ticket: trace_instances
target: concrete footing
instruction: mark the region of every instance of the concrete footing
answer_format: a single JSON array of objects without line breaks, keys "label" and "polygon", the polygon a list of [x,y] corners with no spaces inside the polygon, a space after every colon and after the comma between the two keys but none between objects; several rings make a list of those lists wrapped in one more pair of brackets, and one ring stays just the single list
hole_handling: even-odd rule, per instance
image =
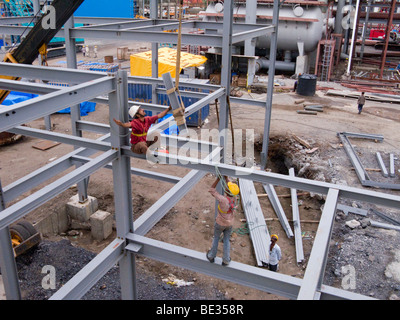
[{"label": "concrete footing", "polygon": [[110,236],[113,230],[113,217],[111,213],[99,210],[98,209],[98,202],[96,198],[89,196],[87,201],[83,203],[79,202],[78,194],[71,198],[64,208],[51,214],[34,225],[38,231],[44,236],[56,235],[65,233],[69,230],[74,229],[83,229],[90,230],[93,238],[96,240],[103,240]]},{"label": "concrete footing", "polygon": [[67,204],[67,214],[73,219],[84,222],[89,220],[91,215],[98,210],[98,203],[96,198],[90,196],[89,195],[87,200],[83,203],[79,202],[79,199],[78,194],[70,198],[69,202]]},{"label": "concrete footing", "polygon": [[113,218],[111,214],[107,212],[99,210],[90,216],[91,233],[93,238],[97,240],[102,240],[106,239],[109,235],[111,235],[113,228]]}]

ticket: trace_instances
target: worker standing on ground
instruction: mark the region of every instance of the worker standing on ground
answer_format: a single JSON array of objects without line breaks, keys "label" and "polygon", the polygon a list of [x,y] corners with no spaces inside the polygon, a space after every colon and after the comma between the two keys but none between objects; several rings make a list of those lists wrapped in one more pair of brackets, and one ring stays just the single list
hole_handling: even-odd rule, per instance
[{"label": "worker standing on ground", "polygon": [[361,114],[363,107],[363,106],[365,103],[365,99],[364,92],[362,92],[360,97],[359,97],[357,101],[358,105],[358,114]]},{"label": "worker standing on ground", "polygon": [[236,184],[229,181],[227,177],[224,177],[228,190],[225,190],[226,196],[220,195],[216,189],[216,188],[219,181],[218,177],[209,190],[211,194],[218,202],[218,211],[214,226],[214,233],[212,245],[211,249],[207,253],[207,258],[212,264],[217,254],[217,253],[220,236],[223,232],[223,254],[222,265],[226,266],[231,262],[230,253],[230,238],[232,231],[232,225],[234,217],[235,203],[235,198],[239,193],[239,188]]},{"label": "worker standing on ground", "polygon": [[130,122],[124,123],[114,118],[114,122],[118,125],[125,128],[131,128],[131,148],[132,152],[140,154],[146,154],[148,148],[158,140],[158,137],[156,136],[153,141],[147,141],[147,134],[150,127],[159,119],[163,117],[172,109],[171,106],[167,109],[157,115],[151,116],[146,116],[146,112],[138,105],[134,105],[129,110],[129,115],[134,119]]},{"label": "worker standing on ground", "polygon": [[276,272],[278,269],[278,264],[281,259],[282,255],[281,254],[281,250],[279,246],[277,245],[278,237],[275,233],[271,237],[271,241],[269,251],[269,270],[274,271]]}]

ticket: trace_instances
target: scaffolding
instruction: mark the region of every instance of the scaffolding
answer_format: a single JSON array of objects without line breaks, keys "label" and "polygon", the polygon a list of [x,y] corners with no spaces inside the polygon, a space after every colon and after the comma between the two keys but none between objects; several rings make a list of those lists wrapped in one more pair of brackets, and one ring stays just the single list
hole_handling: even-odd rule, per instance
[{"label": "scaffolding", "polygon": [[[400,197],[372,191],[236,166],[226,162],[225,138],[221,136],[218,145],[176,136],[162,136],[166,143],[193,148],[203,154],[199,158],[162,153],[158,153],[158,159],[168,164],[192,170],[182,178],[173,177],[154,172],[139,170],[130,166],[130,158],[145,159],[145,155],[137,155],[130,150],[128,129],[116,126],[112,121],[107,125],[79,120],[78,106],[79,102],[91,100],[109,104],[109,119],[128,120],[128,109],[133,102],[128,101],[128,82],[144,81],[136,77],[129,77],[125,71],[107,74],[93,71],[0,63],[1,74],[27,78],[70,83],[69,87],[56,87],[49,84],[0,80],[1,89],[40,93],[39,97],[14,105],[0,108],[0,131],[7,131],[73,145],[75,150],[22,178],[0,189],[0,263],[7,299],[21,299],[15,261],[8,228],[13,223],[75,184],[79,184],[101,168],[107,167],[112,169],[115,207],[116,238],[89,263],[52,296],[50,300],[78,300],[117,263],[119,267],[122,299],[137,299],[135,256],[141,256],[257,289],[291,299],[307,300],[320,299],[372,299],[356,293],[328,286],[322,283],[328,255],[328,250],[338,199],[343,198],[367,202],[400,209]],[[267,185],[281,186],[326,195],[326,200],[312,250],[303,279],[262,269],[234,261],[227,266],[222,266],[218,257],[215,264],[210,264],[204,253],[145,237],[147,232],[208,173],[214,173],[217,167],[221,175],[242,178]],[[200,34],[182,34],[182,45],[204,45],[222,48],[221,86],[196,84],[200,89],[209,90],[200,100],[185,109],[185,116],[192,114],[211,102],[218,99],[220,106],[219,131],[223,132],[228,126],[228,110],[227,99],[229,95],[230,81],[231,50],[232,44],[243,41],[249,37],[256,37],[271,33],[273,39],[271,47],[271,65],[275,63],[277,19],[270,25],[232,24],[233,11],[231,2],[226,1],[223,23],[190,21],[183,23],[187,27],[223,31]],[[164,21],[156,19],[157,10],[156,1],[151,1],[151,18],[147,20],[92,18],[75,18],[76,22],[91,24],[84,27],[75,27],[72,20],[57,34],[67,39],[68,68],[76,68],[76,55],[70,44],[77,38],[143,41],[152,42],[153,57],[157,56],[158,42],[178,43],[178,34],[162,32]],[[158,180],[173,182],[174,186],[134,222],[131,183],[133,174],[143,175]],[[21,124],[52,114],[71,105],[71,120],[74,131],[72,135],[58,133],[26,127]],[[240,102],[265,108],[265,123],[263,153],[267,154],[268,149],[270,114],[272,106],[272,89],[264,102],[230,97],[231,103]],[[23,199],[7,207],[11,201],[15,201],[18,196],[74,166],[73,170]],[[23,33],[25,27],[5,25],[7,20],[3,20],[0,33],[15,34]],[[164,83],[158,77],[157,65],[153,60],[153,77],[145,79],[156,88]],[[81,134],[84,129],[103,134],[98,140],[83,138]],[[171,117],[157,124],[152,130],[164,130],[175,120]],[[166,106],[158,105],[155,98],[152,103],[143,107],[157,112],[165,110]],[[273,86],[274,71],[270,71],[269,83]],[[279,15],[279,0],[274,0],[274,7]],[[174,23],[178,26],[178,21],[168,20],[168,28]],[[85,196],[85,190],[79,189],[80,195]]]}]

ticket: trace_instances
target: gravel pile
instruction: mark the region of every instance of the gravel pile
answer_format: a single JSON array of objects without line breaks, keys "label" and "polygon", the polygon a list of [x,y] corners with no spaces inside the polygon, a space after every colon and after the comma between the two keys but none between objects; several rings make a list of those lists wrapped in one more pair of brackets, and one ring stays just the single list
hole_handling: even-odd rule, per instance
[{"label": "gravel pile", "polygon": [[[37,248],[21,256],[17,257],[17,265],[19,276],[21,289],[24,300],[45,300],[49,298],[70,279],[77,273],[96,256],[96,254],[81,248],[73,246],[69,240],[62,240],[57,242],[44,241],[39,244]],[[199,285],[195,284],[187,286],[178,287],[166,283],[149,274],[137,271],[137,291],[139,300],[224,300],[226,296],[214,288],[203,288]],[[119,267],[113,267],[110,271],[99,280],[84,296],[81,300],[121,300],[121,295],[119,273]],[[55,271],[56,283],[56,289],[44,289],[42,283],[43,279],[50,274],[42,271],[44,266],[53,266]],[[49,283],[45,281],[45,286]]]}]

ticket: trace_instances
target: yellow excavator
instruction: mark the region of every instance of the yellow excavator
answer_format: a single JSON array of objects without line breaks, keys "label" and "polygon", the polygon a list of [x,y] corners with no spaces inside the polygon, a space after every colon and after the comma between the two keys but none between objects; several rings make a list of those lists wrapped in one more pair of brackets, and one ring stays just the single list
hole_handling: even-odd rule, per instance
[{"label": "yellow excavator", "polygon": [[[42,16],[27,35],[17,47],[11,49],[5,56],[3,62],[9,63],[28,64],[32,64],[39,55],[45,56],[47,52],[47,45],[78,8],[84,0],[54,0],[51,5],[54,9],[55,28],[51,28],[43,22],[50,18],[45,14]],[[9,227],[14,254],[17,256],[25,252],[38,244],[41,240],[40,234],[32,224],[25,220],[21,220]],[[0,104],[5,100],[10,91],[0,89]],[[0,132],[0,138],[4,140],[8,139],[12,141],[13,134],[5,132]],[[19,77],[7,75],[0,75],[0,79],[19,81]]]}]

